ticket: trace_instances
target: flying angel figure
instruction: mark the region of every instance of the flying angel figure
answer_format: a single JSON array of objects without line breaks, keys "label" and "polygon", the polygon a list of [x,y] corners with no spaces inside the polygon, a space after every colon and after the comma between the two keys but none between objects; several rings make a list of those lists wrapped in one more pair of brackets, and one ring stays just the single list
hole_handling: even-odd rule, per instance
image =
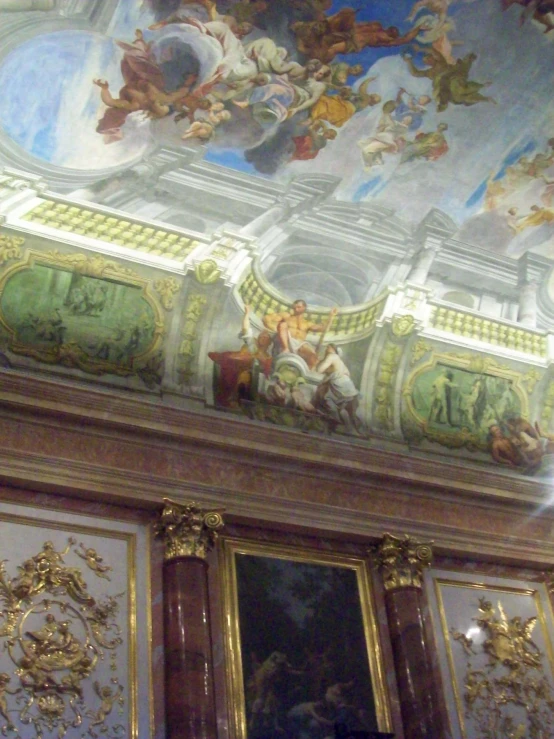
[{"label": "flying angel figure", "polygon": [[434,13],[439,17],[441,21],[445,21],[447,16],[449,6],[453,0],[417,0],[406,20],[413,21],[420,11],[426,9],[432,13]]}]

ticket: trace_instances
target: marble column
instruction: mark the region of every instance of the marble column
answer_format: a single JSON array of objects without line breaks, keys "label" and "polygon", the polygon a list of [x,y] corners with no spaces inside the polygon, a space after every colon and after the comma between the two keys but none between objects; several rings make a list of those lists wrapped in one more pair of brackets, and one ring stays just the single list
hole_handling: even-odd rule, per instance
[{"label": "marble column", "polygon": [[167,739],[215,739],[217,732],[214,696],[213,666],[206,554],[213,546],[217,537],[217,530],[223,526],[221,512],[216,510],[206,511],[193,502],[181,505],[164,498],[164,506],[156,532],[165,539],[165,558],[163,575],[166,732]]},{"label": "marble column", "polygon": [[442,715],[440,709],[440,686],[433,680],[432,654],[425,630],[423,612],[422,581],[423,569],[430,564],[432,556],[431,545],[417,542],[406,536],[403,540],[386,533],[376,550],[378,565],[383,577],[388,621],[392,645],[405,739],[440,739],[444,736]]},{"label": "marble column", "polygon": [[537,322],[537,288],[538,286],[536,281],[528,281],[519,286],[519,300],[518,321],[524,325],[532,328],[536,328]]},{"label": "marble column", "polygon": [[425,285],[427,279],[435,258],[440,248],[440,244],[432,243],[426,243],[418,253],[416,261],[408,277],[408,282],[420,285]]}]

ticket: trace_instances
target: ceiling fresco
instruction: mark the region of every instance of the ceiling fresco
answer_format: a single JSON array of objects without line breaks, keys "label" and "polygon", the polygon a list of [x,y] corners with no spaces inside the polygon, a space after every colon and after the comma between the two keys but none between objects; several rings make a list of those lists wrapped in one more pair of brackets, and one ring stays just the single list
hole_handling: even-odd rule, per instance
[{"label": "ceiling fresco", "polygon": [[466,460],[511,474],[551,476],[554,463],[554,0],[109,0],[0,0],[0,361],[5,370],[45,371],[138,393],[176,396],[198,411],[233,414],[242,419],[426,457]]},{"label": "ceiling fresco", "polygon": [[0,65],[0,125],[16,144],[37,158],[67,168],[102,169],[131,163],[161,144],[204,147],[206,160],[252,174],[287,182],[294,174],[327,173],[342,178],[335,197],[354,202],[381,202],[413,221],[432,205],[450,214],[461,225],[464,238],[504,253],[517,255],[548,240],[554,228],[552,174],[554,131],[552,92],[554,2],[547,0],[429,0],[425,2],[377,0],[354,5],[348,0],[217,0],[171,2],[121,0],[104,33],[81,29],[38,33],[8,53]]}]

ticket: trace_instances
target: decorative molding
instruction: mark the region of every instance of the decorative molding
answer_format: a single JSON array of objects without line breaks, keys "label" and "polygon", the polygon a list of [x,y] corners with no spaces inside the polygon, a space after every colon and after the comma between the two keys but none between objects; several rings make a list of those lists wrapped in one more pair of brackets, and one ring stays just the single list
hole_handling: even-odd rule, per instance
[{"label": "decorative molding", "polygon": [[394,387],[400,360],[402,353],[402,347],[390,340],[386,343],[381,356],[379,366],[379,373],[377,378],[376,401],[374,416],[376,421],[382,429],[389,430],[393,428],[394,420],[393,416],[394,412],[393,406],[394,400]]},{"label": "decorative molding", "polygon": [[[40,377],[19,376],[11,371],[0,369],[0,406],[8,439],[10,425],[17,419],[34,427],[38,425],[103,438],[108,445],[119,444],[123,434],[129,433],[128,441],[141,450],[156,447],[161,455],[164,450],[190,448],[194,454],[230,455],[244,473],[253,462],[290,475],[293,480],[299,475],[332,481],[334,489],[373,495],[376,489],[401,492],[448,501],[471,500],[472,508],[481,503],[488,510],[514,508],[526,512],[541,506],[541,516],[550,518],[551,482],[516,476],[504,470],[471,464],[467,460],[432,462],[432,457],[372,447],[369,455],[366,447],[336,439],[315,437],[241,419],[164,405],[136,395],[124,395]],[[14,479],[26,480],[24,455],[18,463],[17,453],[5,445],[1,457],[7,465],[11,454],[15,454]],[[97,476],[92,489],[103,491]],[[143,491],[142,498],[150,502],[154,499]],[[53,459],[52,478],[55,482],[56,463]],[[117,488],[109,490],[117,498]],[[29,459],[34,453],[28,448]],[[82,438],[78,444],[88,444]]]},{"label": "decorative molding", "polygon": [[204,559],[213,547],[218,535],[218,530],[225,526],[221,515],[222,509],[205,510],[194,502],[179,504],[167,498],[163,498],[165,504],[160,516],[160,520],[155,526],[156,534],[164,540],[165,548],[165,559],[170,560],[179,557],[198,557]]},{"label": "decorative molding", "polygon": [[162,305],[166,311],[171,311],[174,307],[174,295],[179,292],[181,286],[178,280],[173,277],[167,277],[167,278],[156,280],[153,284],[154,290],[159,294]]},{"label": "decorative molding", "polygon": [[193,363],[197,353],[197,344],[198,332],[197,325],[205,309],[207,302],[207,296],[197,293],[193,293],[189,295],[184,312],[184,321],[181,333],[181,340],[178,353],[179,357],[178,372],[179,382],[182,384],[188,384],[194,375]]},{"label": "decorative molding", "polygon": [[391,329],[394,336],[401,338],[408,336],[415,330],[416,322],[412,315],[397,315],[392,318]]},{"label": "decorative molding", "polygon": [[421,589],[424,569],[431,564],[433,554],[432,549],[433,542],[423,543],[411,538],[407,534],[403,539],[387,533],[374,549],[377,566],[381,572],[383,578],[385,590],[389,591],[404,588],[414,588]]},{"label": "decorative molding", "polygon": [[[9,576],[3,560],[0,564],[0,637],[7,637],[3,643],[4,665],[13,665],[13,676],[5,672],[0,673],[0,718],[8,722],[1,726],[2,734],[19,731],[31,736],[22,726],[30,727],[36,739],[41,739],[45,731],[52,732],[60,739],[79,726],[83,736],[96,737],[95,726],[106,736],[115,739],[120,735],[118,725],[108,726],[108,718],[117,704],[122,711],[125,701],[121,694],[128,691],[120,682],[116,673],[122,668],[117,650],[123,643],[121,626],[117,618],[120,607],[118,599],[124,594],[96,599],[90,594],[82,570],[65,565],[65,557],[71,552],[81,558],[95,575],[109,580],[112,567],[105,565],[95,549],[86,546],[70,535],[64,549],[58,552],[51,541],[46,541],[40,551],[17,565],[17,575]],[[101,686],[97,669],[102,661],[109,662],[110,682]],[[85,699],[84,689],[94,675],[94,697]],[[12,678],[19,682],[15,691],[8,687]],[[28,630],[31,624],[36,624],[33,631]]]},{"label": "decorative molding", "polygon": [[21,247],[25,242],[24,238],[1,234],[0,235],[0,265],[5,264],[8,260],[17,259],[21,257]]},{"label": "decorative molding", "polygon": [[[402,515],[406,491],[399,485],[387,485],[366,479],[364,487],[356,490],[375,501],[374,509],[367,511],[332,503],[307,501],[299,494],[292,505],[283,505],[282,498],[266,493],[241,490],[235,483],[235,469],[229,462],[224,484],[217,485],[191,480],[176,479],[128,469],[116,469],[87,462],[56,458],[35,453],[0,450],[0,465],[3,480],[11,485],[63,495],[72,494],[93,500],[121,503],[148,510],[156,507],[164,493],[184,502],[193,497],[202,505],[226,505],[227,516],[253,521],[271,521],[278,525],[338,533],[364,539],[382,537],[382,532],[393,527],[408,530],[416,537],[433,538],[435,551],[467,556],[484,556],[548,567],[554,566],[554,543],[549,536],[527,535],[524,530],[519,537],[497,528],[497,516],[511,530],[517,530],[522,518],[528,520],[526,509],[509,501],[465,499],[473,512],[488,529],[476,529],[474,522],[467,526],[443,522],[437,517],[430,521],[424,512],[429,501],[438,500],[442,508],[455,498],[446,491],[442,492],[411,486],[410,496],[417,495],[423,506],[420,519],[414,506]],[[254,468],[253,475],[262,480],[272,475],[270,463],[266,460]],[[384,513],[378,501],[382,495],[395,502],[396,509],[393,514]],[[136,453],[141,456],[156,449],[163,455],[166,445],[149,443]],[[15,501],[21,501],[21,492],[11,487]],[[306,486],[306,479],[296,474],[299,486]],[[319,481],[328,479],[319,475],[310,479]],[[239,466],[243,469],[246,462],[239,457]],[[538,502],[526,507],[534,510]],[[456,491],[454,495],[459,501],[460,493]],[[193,448],[198,455],[198,444]],[[552,517],[547,511],[543,516]]]},{"label": "decorative molding", "polygon": [[208,285],[217,282],[221,275],[221,270],[217,263],[214,259],[207,259],[195,265],[194,274],[197,282],[203,285]]}]

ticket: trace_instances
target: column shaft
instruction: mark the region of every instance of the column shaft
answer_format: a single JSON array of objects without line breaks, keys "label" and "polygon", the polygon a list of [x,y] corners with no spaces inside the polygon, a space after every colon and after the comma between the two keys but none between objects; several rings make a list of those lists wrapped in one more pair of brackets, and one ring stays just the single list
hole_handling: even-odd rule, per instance
[{"label": "column shaft", "polygon": [[537,283],[532,281],[520,285],[519,300],[519,304],[518,321],[523,324],[532,328],[536,328],[537,320]]},{"label": "column shaft", "polygon": [[416,262],[408,278],[409,282],[421,285],[425,285],[439,247],[434,246],[426,246],[418,253]]},{"label": "column shaft", "polygon": [[217,735],[214,698],[213,668],[207,573],[208,566],[205,560],[195,557],[178,557],[165,561],[163,587],[164,597],[165,692],[167,739],[214,739]]},{"label": "column shaft", "polygon": [[421,591],[416,588],[404,588],[386,592],[386,602],[388,621],[391,637],[403,724],[406,739],[439,739],[443,738],[442,719],[433,679],[432,662],[424,628],[421,598]]}]

